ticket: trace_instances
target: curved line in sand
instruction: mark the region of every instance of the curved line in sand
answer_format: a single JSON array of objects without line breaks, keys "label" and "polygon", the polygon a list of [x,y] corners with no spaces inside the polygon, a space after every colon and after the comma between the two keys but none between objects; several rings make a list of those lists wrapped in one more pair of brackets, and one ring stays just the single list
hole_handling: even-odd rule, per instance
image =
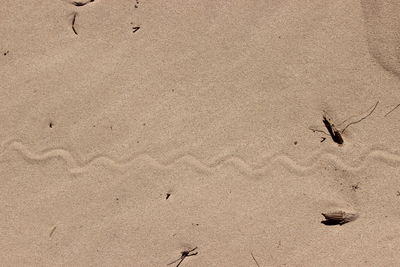
[{"label": "curved line in sand", "polygon": [[61,159],[66,162],[68,168],[71,173],[82,173],[87,171],[91,167],[98,165],[109,167],[120,171],[124,171],[130,168],[134,165],[138,165],[152,166],[159,169],[170,169],[179,164],[187,165],[202,173],[210,173],[215,169],[225,165],[231,165],[247,175],[257,176],[264,175],[269,172],[272,167],[277,164],[281,165],[289,171],[301,176],[313,173],[319,168],[323,166],[323,162],[331,162],[336,166],[343,170],[354,171],[358,171],[366,167],[374,159],[395,167],[400,165],[400,155],[381,149],[371,149],[367,151],[357,160],[355,164],[347,164],[335,154],[326,150],[321,150],[314,153],[302,163],[298,162],[283,154],[272,154],[265,158],[260,166],[253,166],[240,157],[231,155],[224,155],[214,159],[213,161],[207,164],[190,154],[183,154],[167,162],[160,162],[149,155],[144,153],[124,161],[118,161],[110,157],[99,155],[85,161],[76,160],[70,152],[64,149],[52,149],[39,153],[32,152],[19,139],[13,139],[3,143],[0,149],[0,156],[4,155],[9,149],[15,150],[22,154],[23,158],[29,161],[44,161],[55,158]]}]

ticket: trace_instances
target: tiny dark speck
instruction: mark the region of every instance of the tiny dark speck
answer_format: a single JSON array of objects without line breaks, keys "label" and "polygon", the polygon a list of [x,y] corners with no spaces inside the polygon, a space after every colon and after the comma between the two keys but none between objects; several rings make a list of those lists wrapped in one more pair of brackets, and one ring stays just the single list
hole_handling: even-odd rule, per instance
[{"label": "tiny dark speck", "polygon": [[8,49],[7,51],[2,54],[5,56],[9,53]]},{"label": "tiny dark speck", "polygon": [[294,145],[297,145],[299,143],[296,141],[294,141]]},{"label": "tiny dark speck", "polygon": [[49,124],[50,129],[51,128],[53,128],[53,123],[51,121]]},{"label": "tiny dark speck", "polygon": [[168,199],[169,198],[171,194],[169,193],[166,194],[166,199]]}]

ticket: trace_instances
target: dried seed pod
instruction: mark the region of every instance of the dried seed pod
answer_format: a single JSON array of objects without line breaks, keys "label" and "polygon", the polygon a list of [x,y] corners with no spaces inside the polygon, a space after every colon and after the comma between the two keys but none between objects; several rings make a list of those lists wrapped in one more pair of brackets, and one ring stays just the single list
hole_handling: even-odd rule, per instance
[{"label": "dried seed pod", "polygon": [[338,225],[336,224],[342,225],[349,222],[356,220],[359,216],[359,215],[355,213],[351,213],[342,211],[333,211],[335,212],[322,213],[326,220],[321,223],[323,223],[327,225]]}]

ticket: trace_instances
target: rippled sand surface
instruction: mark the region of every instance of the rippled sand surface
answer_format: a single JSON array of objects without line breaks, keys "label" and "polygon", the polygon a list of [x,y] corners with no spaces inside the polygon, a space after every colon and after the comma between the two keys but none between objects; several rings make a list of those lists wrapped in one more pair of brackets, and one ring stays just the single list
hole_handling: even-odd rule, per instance
[{"label": "rippled sand surface", "polygon": [[41,1],[3,0],[0,12],[0,201],[0,262],[5,266],[165,266],[204,266],[394,266],[400,265],[399,247],[400,159],[400,85],[399,81],[400,5],[393,1],[374,0],[348,1],[307,0],[303,1],[195,1],[99,0],[84,2],[45,0]]}]

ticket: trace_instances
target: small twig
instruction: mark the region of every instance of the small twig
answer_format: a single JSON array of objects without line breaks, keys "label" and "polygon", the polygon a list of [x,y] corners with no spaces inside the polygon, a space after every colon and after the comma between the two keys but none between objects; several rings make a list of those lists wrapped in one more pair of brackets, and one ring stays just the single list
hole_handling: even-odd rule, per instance
[{"label": "small twig", "polygon": [[259,263],[257,261],[254,256],[252,252],[251,251],[251,255],[257,266],[260,267]]},{"label": "small twig", "polygon": [[134,26],[136,27],[132,27],[133,33],[137,32],[140,28],[139,26]]},{"label": "small twig", "polygon": [[78,13],[76,12],[74,12],[72,22],[72,29],[75,34],[78,35],[78,34],[75,28],[75,24],[76,18]]},{"label": "small twig", "polygon": [[[379,101],[378,101],[369,109],[371,109],[368,113],[368,114],[355,121],[352,121],[345,126],[342,130],[338,129],[336,125],[332,123],[331,118],[330,120],[325,111],[323,117],[323,122],[329,133],[328,135],[325,131],[324,131],[313,128],[308,128],[314,132],[319,132],[323,133],[332,137],[333,141],[339,144],[343,144],[343,140],[342,136],[341,136],[349,126],[356,124],[362,121],[371,115],[375,110],[379,103]],[[338,125],[341,125],[353,118],[353,119],[363,114],[361,114],[357,116],[352,116],[341,123]],[[325,138],[322,138],[321,142],[325,141]],[[400,104],[396,107],[400,106]]]},{"label": "small twig", "polygon": [[56,230],[56,226],[54,226],[51,231],[49,235],[49,237],[51,237],[55,231]]},{"label": "small twig", "polygon": [[379,103],[379,101],[377,101],[375,105],[374,105],[372,110],[365,116],[358,120],[354,122],[352,122],[346,125],[342,131],[341,129],[341,133],[342,133],[351,125],[357,124],[358,123],[370,116],[374,111]]},{"label": "small twig", "polygon": [[319,132],[329,136],[329,134],[322,130],[320,130],[313,128],[309,127],[309,131],[310,130],[314,132]]},{"label": "small twig", "polygon": [[186,250],[181,252],[181,257],[176,260],[172,262],[167,264],[168,265],[174,264],[174,263],[178,262],[178,265],[177,263],[176,267],[180,267],[179,266],[183,261],[186,257],[194,256],[198,254],[198,252],[190,253],[197,249],[197,247],[196,247],[190,250]]},{"label": "small twig", "polygon": [[400,104],[399,104],[394,107],[394,108],[384,115],[385,118],[387,115],[388,115],[400,106]]}]

